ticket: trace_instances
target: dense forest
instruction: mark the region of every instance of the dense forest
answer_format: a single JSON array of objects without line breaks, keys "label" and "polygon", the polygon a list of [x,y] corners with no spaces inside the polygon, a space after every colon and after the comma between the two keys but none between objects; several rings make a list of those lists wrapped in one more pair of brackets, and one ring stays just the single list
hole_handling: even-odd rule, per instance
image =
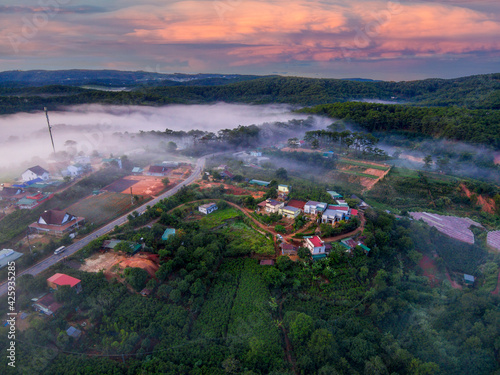
[{"label": "dense forest", "polygon": [[0,89],[0,114],[39,110],[45,106],[56,108],[61,106],[88,103],[143,105],[164,105],[174,103],[192,104],[197,103],[211,103],[221,101],[247,103],[285,103],[301,105],[313,105],[356,100],[375,99],[434,106],[445,106],[454,105],[474,109],[500,109],[500,74],[491,74],[446,80],[440,79],[432,79],[419,81],[395,82],[372,81],[368,82],[337,79],[318,79],[295,77],[281,77],[277,76],[257,78],[253,76],[239,76],[240,82],[227,83],[228,80],[220,78],[215,83],[207,84],[205,79],[190,81],[193,86],[171,86],[163,81],[159,81],[157,86],[153,87],[142,85],[134,87],[129,91],[112,92],[87,89],[81,93],[75,87],[63,88],[53,85],[34,89],[30,87],[23,88],[11,82]]},{"label": "dense forest", "polygon": [[488,110],[472,110],[456,107],[418,107],[369,103],[350,102],[321,105],[301,110],[307,113],[326,115],[335,118],[344,120],[353,124],[358,125],[370,132],[379,132],[383,131],[392,132],[396,131],[451,139],[473,143],[486,144],[500,150],[500,111]]}]

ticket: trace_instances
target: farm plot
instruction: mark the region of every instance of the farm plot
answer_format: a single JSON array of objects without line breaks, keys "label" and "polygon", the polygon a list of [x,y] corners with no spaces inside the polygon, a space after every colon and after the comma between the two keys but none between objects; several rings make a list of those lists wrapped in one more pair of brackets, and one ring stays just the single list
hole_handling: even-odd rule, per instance
[{"label": "farm plot", "polygon": [[95,196],[90,196],[81,200],[67,208],[67,211],[74,215],[85,217],[87,223],[93,223],[97,225],[101,225],[113,219],[130,211],[132,207],[130,195],[106,192]]},{"label": "farm plot", "polygon": [[128,189],[135,184],[136,184],[137,181],[126,179],[126,177],[125,177],[118,180],[103,188],[102,190],[109,192],[119,193],[123,192]]},{"label": "farm plot", "polygon": [[359,177],[359,182],[363,187],[365,191],[372,189],[378,181],[386,175],[390,171],[391,167],[389,166],[372,162],[358,161],[353,160],[349,159],[340,159],[338,162],[339,172],[342,173]]},{"label": "farm plot", "polygon": [[232,223],[227,227],[221,229],[221,232],[228,236],[231,241],[226,250],[229,256],[252,254],[273,255],[275,252],[273,242],[268,238],[242,222]]},{"label": "farm plot", "polygon": [[[128,176],[123,179],[131,182],[132,189],[134,195],[151,196],[155,196],[161,192],[166,188],[162,181],[162,177],[144,176]],[[126,194],[129,193],[128,187],[121,191],[121,192]],[[172,185],[173,181],[170,177],[171,183]]]},{"label": "farm plot", "polygon": [[474,234],[469,228],[470,226],[474,226],[485,229],[482,225],[468,218],[463,218],[452,216],[447,216],[422,212],[409,212],[410,216],[416,220],[420,220],[421,219],[429,225],[435,227],[440,232],[450,237],[470,244],[474,244]]},{"label": "farm plot", "polygon": [[492,231],[487,233],[487,242],[488,246],[492,247],[492,248],[497,250],[500,251],[500,231]]}]

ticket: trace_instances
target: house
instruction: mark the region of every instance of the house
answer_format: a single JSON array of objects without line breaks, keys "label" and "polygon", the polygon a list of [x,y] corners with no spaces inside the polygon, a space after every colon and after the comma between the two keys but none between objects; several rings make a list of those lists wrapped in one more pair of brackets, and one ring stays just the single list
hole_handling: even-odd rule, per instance
[{"label": "house", "polygon": [[250,156],[255,157],[262,157],[262,152],[254,151],[250,151]]},{"label": "house", "polygon": [[134,174],[139,175],[137,174],[142,174],[143,170],[142,168],[138,167],[134,167],[131,172]]},{"label": "house", "polygon": [[154,176],[160,176],[158,177],[164,176],[169,172],[169,168],[165,166],[159,165],[153,165],[149,167],[148,172],[146,172],[147,175]]},{"label": "house", "polygon": [[319,259],[325,257],[326,257],[326,249],[324,241],[319,237],[318,236],[314,236],[312,237],[306,238],[304,246],[310,251],[313,258],[314,259]]},{"label": "house", "polygon": [[167,228],[164,232],[162,236],[162,240],[166,240],[170,237],[174,235],[175,235],[175,229],[173,228]]},{"label": "house", "polygon": [[301,210],[302,211],[304,211],[304,209],[306,202],[304,201],[293,199],[287,203],[288,206],[295,207]]},{"label": "house", "polygon": [[344,220],[346,219],[347,215],[346,216],[346,211],[337,209],[332,207],[333,206],[328,206],[328,208],[323,212],[321,220],[322,223],[327,223],[334,224],[339,221]]},{"label": "house", "polygon": [[291,187],[287,185],[278,185],[278,189],[277,187],[278,193],[278,198],[284,199],[284,200],[288,199],[288,196],[291,190]]},{"label": "house", "polygon": [[324,152],[322,155],[323,157],[328,158],[333,158],[334,156],[334,152],[332,151],[326,151],[328,152]]},{"label": "house", "polygon": [[90,167],[79,164],[75,164],[69,166],[64,170],[60,173],[64,176],[67,176],[76,177],[82,174],[89,169],[89,168]]},{"label": "house", "polygon": [[0,200],[7,201],[15,201],[25,196],[23,188],[19,187],[4,187],[0,192]]},{"label": "house", "polygon": [[464,278],[465,284],[469,285],[473,285],[475,281],[475,277],[471,275],[465,274],[464,273]]},{"label": "house", "polygon": [[75,278],[65,274],[57,273],[51,277],[47,279],[47,283],[49,287],[55,290],[56,290],[61,286],[68,285],[78,293],[82,291],[81,280]]},{"label": "house", "polygon": [[32,306],[36,312],[37,311],[42,312],[47,315],[54,315],[63,305],[55,301],[54,294],[50,293],[42,297],[37,300]]},{"label": "house", "polygon": [[8,263],[16,260],[20,258],[23,254],[19,252],[17,252],[12,249],[4,249],[0,251],[0,269],[8,265]]},{"label": "house", "polygon": [[215,169],[220,170],[225,170],[229,167],[227,165],[223,164],[220,165]]},{"label": "house", "polygon": [[307,201],[304,207],[304,211],[305,213],[315,215],[319,213],[322,213],[327,209],[328,205],[327,203],[314,201]]},{"label": "house", "polygon": [[266,200],[263,201],[257,204],[257,208],[256,212],[261,211],[265,211],[267,202]]},{"label": "house", "polygon": [[336,199],[337,205],[346,207],[350,207],[349,206],[346,201],[341,199],[337,199],[337,201]]},{"label": "house", "polygon": [[48,171],[38,165],[27,169],[26,171],[22,173],[22,180],[26,182],[27,181],[35,180],[35,179],[39,178],[44,181],[46,181],[50,179],[50,174]]},{"label": "house", "polygon": [[29,228],[31,232],[44,233],[57,236],[62,236],[66,233],[70,232],[84,224],[86,218],[75,216],[64,211],[54,210],[47,210],[41,214],[37,222],[30,224]]},{"label": "house", "polygon": [[342,245],[347,249],[346,252],[352,253],[353,250],[358,246],[367,254],[372,250],[366,246],[363,242],[355,240],[351,238],[346,238],[340,241],[341,246]]},{"label": "house", "polygon": [[284,255],[296,255],[297,253],[298,247],[295,246],[291,244],[285,243],[287,242],[283,242],[280,244],[281,254]]},{"label": "house", "polygon": [[78,339],[81,335],[82,331],[72,326],[70,326],[66,331],[67,335],[75,339]]},{"label": "house", "polygon": [[272,199],[268,199],[264,202],[266,202],[265,210],[269,213],[279,213],[281,208],[282,208],[285,206],[284,202],[280,202],[276,200]]},{"label": "house", "polygon": [[[120,240],[105,240],[102,245],[102,248],[107,249],[115,249],[117,245],[124,241]],[[126,249],[125,252],[130,255],[133,255],[137,253],[142,247],[142,245],[137,243],[130,243],[130,250]]]},{"label": "house", "polygon": [[221,177],[225,178],[232,179],[234,178],[234,174],[233,174],[229,171],[227,170],[223,170],[225,171],[220,172]]},{"label": "house", "polygon": [[300,214],[302,211],[298,208],[290,206],[285,206],[279,210],[279,213],[283,216],[288,218],[293,219],[300,215]]},{"label": "house", "polygon": [[339,199],[343,198],[343,196],[335,191],[327,191],[328,194],[334,199]]},{"label": "house", "polygon": [[249,184],[253,184],[261,186],[268,187],[270,184],[270,182],[258,180],[253,179],[249,181]]},{"label": "house", "polygon": [[20,199],[17,203],[18,207],[22,209],[32,209],[38,206],[44,202],[50,199],[55,195],[51,194],[46,194],[39,192],[36,194],[32,195],[28,195],[25,197]]},{"label": "house", "polygon": [[200,212],[206,215],[211,213],[218,209],[217,205],[214,203],[207,203],[209,204],[200,205],[198,208],[199,212]]},{"label": "house", "polygon": [[370,207],[366,202],[362,200],[358,205],[359,209],[363,210],[368,208]]}]

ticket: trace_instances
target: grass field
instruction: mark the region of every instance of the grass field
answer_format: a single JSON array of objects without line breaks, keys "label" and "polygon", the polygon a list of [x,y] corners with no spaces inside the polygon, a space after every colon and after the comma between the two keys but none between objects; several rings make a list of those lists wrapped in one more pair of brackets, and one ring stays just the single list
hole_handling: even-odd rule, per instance
[{"label": "grass field", "polygon": [[242,216],[241,212],[233,208],[226,208],[228,209],[218,210],[205,216],[200,220],[200,226],[205,229],[209,229],[214,228],[221,225],[225,221],[237,217]]},{"label": "grass field", "polygon": [[275,253],[274,246],[271,240],[265,236],[255,231],[254,229],[242,222],[236,222],[221,230],[230,237],[231,242],[228,246],[227,251],[229,255],[243,255],[253,253],[267,255],[271,255]]},{"label": "grass field", "polygon": [[377,176],[365,173],[353,171],[347,170],[340,170],[337,172],[342,173],[349,174],[361,177],[364,177],[374,179],[378,179],[379,177]]},{"label": "grass field", "polygon": [[337,161],[339,163],[351,165],[358,166],[366,168],[378,169],[379,170],[386,171],[391,167],[381,165],[366,163],[356,161],[341,159]]},{"label": "grass field", "polygon": [[111,193],[107,192],[94,196],[90,196],[68,207],[67,211],[74,215],[85,217],[87,223],[93,223],[97,225],[101,225],[113,219],[126,213],[132,209],[130,194]]}]

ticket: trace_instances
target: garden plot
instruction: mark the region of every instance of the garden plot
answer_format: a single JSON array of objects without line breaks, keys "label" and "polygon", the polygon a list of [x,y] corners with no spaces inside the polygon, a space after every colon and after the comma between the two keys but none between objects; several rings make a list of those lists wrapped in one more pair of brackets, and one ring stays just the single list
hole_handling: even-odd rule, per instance
[{"label": "garden plot", "polygon": [[468,218],[464,218],[452,216],[447,216],[422,212],[409,212],[411,217],[417,220],[421,219],[429,225],[435,227],[440,232],[450,237],[470,244],[474,244],[474,235],[469,226],[475,226],[484,229],[482,225]]},{"label": "garden plot", "polygon": [[496,250],[500,251],[500,231],[492,231],[487,234],[487,245],[495,249]]}]

